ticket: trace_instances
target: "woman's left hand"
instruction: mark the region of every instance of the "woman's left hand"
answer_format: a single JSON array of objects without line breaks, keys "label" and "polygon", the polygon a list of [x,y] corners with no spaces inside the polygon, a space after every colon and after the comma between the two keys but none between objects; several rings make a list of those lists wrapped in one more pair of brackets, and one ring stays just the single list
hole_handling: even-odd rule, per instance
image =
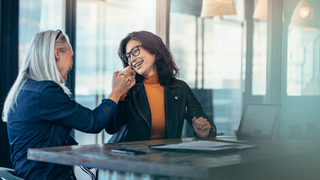
[{"label": "woman's left hand", "polygon": [[194,129],[197,134],[198,137],[203,138],[207,138],[209,135],[211,127],[210,123],[205,119],[203,117],[199,117],[199,118],[194,117],[192,120],[193,121],[193,125]]}]

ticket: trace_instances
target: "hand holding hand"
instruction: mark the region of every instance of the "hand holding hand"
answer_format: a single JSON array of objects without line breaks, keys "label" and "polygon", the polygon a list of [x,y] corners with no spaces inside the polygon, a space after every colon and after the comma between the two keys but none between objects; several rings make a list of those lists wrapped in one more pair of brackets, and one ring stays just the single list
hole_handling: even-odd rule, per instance
[{"label": "hand holding hand", "polygon": [[199,118],[194,117],[192,120],[193,121],[193,125],[194,129],[197,134],[197,136],[203,138],[207,138],[209,135],[211,127],[210,123],[205,119],[203,117],[199,117]]},{"label": "hand holding hand", "polygon": [[[131,70],[123,70],[122,74],[121,75],[119,71],[115,72],[114,72],[112,84],[112,91],[108,99],[110,99],[117,103],[122,95],[126,93],[136,82],[135,81],[135,73],[134,71],[130,69]],[[127,74],[130,73],[130,75]],[[131,80],[129,78],[130,76]]]},{"label": "hand holding hand", "polygon": [[130,71],[133,71],[134,74],[132,76],[131,74],[129,75],[128,73],[132,73],[127,70],[121,72],[123,73],[121,75],[119,71],[118,71],[114,73],[113,82],[113,90],[117,91],[118,92],[122,95],[126,93],[127,93],[128,90],[135,84],[135,80],[134,75],[135,77],[135,72],[132,70],[130,68]]},{"label": "hand holding hand", "polygon": [[122,75],[129,79],[130,81],[134,80],[136,74],[134,70],[132,70],[129,66],[125,68],[119,72],[118,76]]}]

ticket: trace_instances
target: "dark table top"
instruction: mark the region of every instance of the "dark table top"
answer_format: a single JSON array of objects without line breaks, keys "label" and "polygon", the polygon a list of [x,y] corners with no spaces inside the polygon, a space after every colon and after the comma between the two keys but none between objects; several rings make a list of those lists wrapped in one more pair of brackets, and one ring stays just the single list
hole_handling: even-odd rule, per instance
[{"label": "dark table top", "polygon": [[[264,142],[248,143],[256,146],[255,148],[230,151],[213,152],[209,153],[203,152],[182,152],[150,149],[149,145],[167,144],[194,141],[194,138],[186,138],[184,139],[158,140],[108,144],[85,145],[79,146],[68,146],[34,149],[28,149],[28,159],[67,165],[81,165],[103,169],[158,175],[197,178],[210,179],[214,177],[238,177],[244,177],[248,176],[253,177],[268,173],[266,179],[278,177],[283,179],[282,174],[287,175],[283,171],[289,171],[293,173],[299,171],[306,173],[313,177],[320,177],[319,169],[320,165],[320,141],[280,140],[269,142]],[[141,150],[148,153],[144,155],[138,155],[122,154],[111,152],[111,149],[120,149]],[[214,139],[204,139],[208,141]],[[298,175],[292,175],[294,178]]]}]

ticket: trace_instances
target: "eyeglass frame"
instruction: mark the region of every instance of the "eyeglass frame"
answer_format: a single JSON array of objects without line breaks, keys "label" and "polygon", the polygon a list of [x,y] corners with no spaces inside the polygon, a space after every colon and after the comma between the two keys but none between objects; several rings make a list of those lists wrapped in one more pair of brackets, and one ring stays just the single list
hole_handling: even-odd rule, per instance
[{"label": "eyeglass frame", "polygon": [[55,39],[55,42],[57,40],[61,33],[62,35],[63,33],[60,29],[56,30],[58,31],[58,33]]},{"label": "eyeglass frame", "polygon": [[[127,63],[129,64],[131,62],[131,58],[130,54],[131,54],[136,57],[140,55],[140,48],[139,47],[143,45],[136,45],[138,46],[134,46],[129,52],[124,54],[123,56]],[[136,55],[133,53],[132,52],[136,47],[138,51],[138,53]],[[130,57],[130,62],[128,58],[128,57]]]}]

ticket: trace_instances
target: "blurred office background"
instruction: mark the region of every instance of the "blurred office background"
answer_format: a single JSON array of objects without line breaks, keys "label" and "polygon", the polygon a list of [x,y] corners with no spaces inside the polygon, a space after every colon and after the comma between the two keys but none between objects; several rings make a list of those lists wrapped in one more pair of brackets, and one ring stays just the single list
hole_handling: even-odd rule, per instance
[{"label": "blurred office background", "polygon": [[[113,72],[123,68],[117,53],[119,43],[129,32],[143,30],[152,32],[160,36],[169,47],[180,70],[180,78],[187,82],[194,91],[207,113],[213,118],[219,133],[226,135],[233,135],[239,124],[244,105],[248,102],[271,103],[282,103],[281,113],[275,134],[275,138],[289,138],[319,140],[320,108],[320,33],[319,29],[320,21],[320,0],[212,0],[224,4],[228,11],[209,15],[201,14],[205,2],[201,0],[9,0],[1,0],[1,44],[0,48],[1,56],[1,110],[6,95],[17,74],[19,65],[22,61],[32,37],[36,32],[51,29],[55,30],[60,29],[69,36],[71,44],[75,53],[73,70],[68,74],[68,87],[72,90],[74,99],[81,104],[90,108],[96,107],[111,91],[111,83]],[[106,143],[111,136],[103,131],[99,135],[87,134],[75,131],[74,136],[79,143],[84,144]],[[1,122],[1,166],[11,167],[6,132],[6,124]],[[188,127],[186,123],[183,137],[189,136]]]}]

